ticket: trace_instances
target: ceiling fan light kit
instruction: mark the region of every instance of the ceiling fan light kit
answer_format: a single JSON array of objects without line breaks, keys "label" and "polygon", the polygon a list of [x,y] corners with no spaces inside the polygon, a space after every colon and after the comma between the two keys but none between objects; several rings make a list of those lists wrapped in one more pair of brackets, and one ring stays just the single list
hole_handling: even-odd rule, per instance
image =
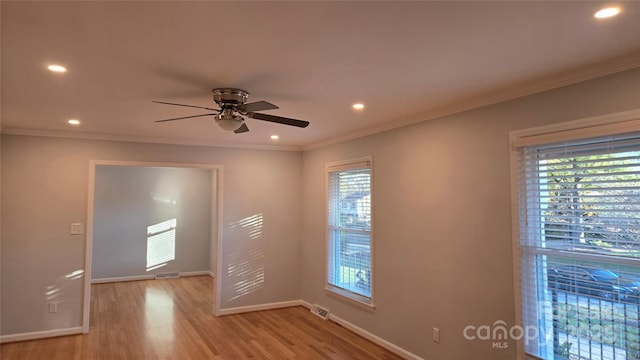
[{"label": "ceiling fan light kit", "polygon": [[214,101],[221,109],[215,109],[207,107],[157,101],[153,101],[156,103],[178,106],[197,108],[213,111],[215,113],[211,113],[160,120],[155,122],[164,122],[204,116],[214,116],[214,120],[223,130],[232,131],[237,134],[250,131],[243,116],[254,119],[264,121],[299,127],[305,128],[309,125],[308,121],[293,119],[279,116],[257,113],[255,111],[273,110],[279,107],[266,101],[261,101],[250,103],[246,103],[249,93],[245,90],[234,88],[216,88],[212,90]]},{"label": "ceiling fan light kit", "polygon": [[222,112],[214,116],[215,121],[223,130],[230,131],[234,131],[241,127],[244,122],[244,118],[233,114],[233,109],[229,108],[224,108]]}]

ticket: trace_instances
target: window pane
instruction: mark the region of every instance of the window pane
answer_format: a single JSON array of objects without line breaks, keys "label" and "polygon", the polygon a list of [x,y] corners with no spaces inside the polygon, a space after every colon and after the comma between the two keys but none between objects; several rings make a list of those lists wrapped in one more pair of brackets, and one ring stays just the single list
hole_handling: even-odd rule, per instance
[{"label": "window pane", "polygon": [[361,169],[330,173],[330,207],[329,211],[330,215],[330,225],[349,228],[370,230],[371,220],[370,171],[368,169]]},{"label": "window pane", "polygon": [[353,294],[352,298],[360,300],[370,303],[372,293],[371,284],[371,182],[370,167],[329,172],[328,207],[329,242],[328,267],[328,284]]},{"label": "window pane", "polygon": [[548,256],[546,260],[547,285],[538,293],[538,303],[544,304],[549,333],[546,337],[546,347],[552,352],[555,359],[638,359],[640,354],[638,291],[640,268],[632,266],[582,260],[564,257]]},{"label": "window pane", "polygon": [[370,238],[368,234],[362,233],[354,233],[347,230],[334,230],[332,238],[332,246],[333,265],[329,272],[330,276],[329,282],[335,286],[361,295],[367,297],[371,297],[371,291],[370,276],[371,270],[370,265],[371,261],[370,242]]},{"label": "window pane", "polygon": [[554,248],[630,257],[640,257],[640,190],[639,151],[628,151],[623,153],[610,153],[580,157],[560,158],[541,160],[539,176],[542,193],[538,195],[539,206],[542,211],[546,246]]},{"label": "window pane", "polygon": [[596,139],[557,145],[539,146],[522,149],[520,165],[521,215],[521,252],[523,307],[523,318],[526,325],[537,328],[537,341],[525,342],[525,350],[546,359],[613,359],[640,360],[640,138],[627,135],[619,138]]}]

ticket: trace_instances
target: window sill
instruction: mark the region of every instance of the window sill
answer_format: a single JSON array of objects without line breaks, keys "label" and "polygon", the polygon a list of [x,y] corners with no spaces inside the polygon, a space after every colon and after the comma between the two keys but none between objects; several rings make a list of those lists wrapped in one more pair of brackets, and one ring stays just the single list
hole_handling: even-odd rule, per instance
[{"label": "window sill", "polygon": [[[336,287],[330,285],[326,285],[325,288],[325,292],[332,296],[342,300],[345,300],[349,303],[357,306],[361,308],[372,312],[375,311],[375,306],[373,302],[373,299],[369,299]],[[370,302],[366,302],[364,299],[366,299]],[[361,297],[363,300],[360,300]]]}]

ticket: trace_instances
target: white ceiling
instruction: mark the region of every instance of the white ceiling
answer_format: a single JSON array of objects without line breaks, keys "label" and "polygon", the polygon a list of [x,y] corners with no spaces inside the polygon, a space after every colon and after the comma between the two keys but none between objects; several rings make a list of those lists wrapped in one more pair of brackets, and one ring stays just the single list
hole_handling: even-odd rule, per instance
[{"label": "white ceiling", "polygon": [[[3,133],[58,134],[64,136],[239,146],[279,146],[284,149],[309,148],[349,138],[630,68],[640,66],[640,2],[621,2],[622,14],[612,19],[595,19],[592,13],[608,3],[597,1],[536,1],[320,2],[55,2],[1,2],[1,115]],[[215,107],[210,94],[213,87],[238,87],[250,91],[250,101],[266,100],[281,107],[267,113],[311,121],[310,127],[303,129],[248,119],[249,133],[236,135],[218,128],[210,117],[155,124],[158,119],[199,114],[197,109],[154,104],[152,100]],[[50,73],[45,67],[51,63],[64,64],[69,70],[64,74]],[[355,101],[367,104],[361,113],[350,108]],[[71,118],[81,119],[82,125],[73,128],[65,122]],[[268,138],[271,134],[281,135],[277,143]]]}]

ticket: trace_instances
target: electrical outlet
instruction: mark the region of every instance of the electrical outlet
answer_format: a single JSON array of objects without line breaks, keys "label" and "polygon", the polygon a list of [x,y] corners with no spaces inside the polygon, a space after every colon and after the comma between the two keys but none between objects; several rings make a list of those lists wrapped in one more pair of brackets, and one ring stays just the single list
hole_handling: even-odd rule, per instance
[{"label": "electrical outlet", "polygon": [[57,313],[58,309],[57,302],[55,302],[51,301],[53,302],[48,302],[48,312],[51,313]]},{"label": "electrical outlet", "polygon": [[435,327],[433,327],[433,340],[435,343],[439,343],[440,341],[440,333],[439,328]]}]

